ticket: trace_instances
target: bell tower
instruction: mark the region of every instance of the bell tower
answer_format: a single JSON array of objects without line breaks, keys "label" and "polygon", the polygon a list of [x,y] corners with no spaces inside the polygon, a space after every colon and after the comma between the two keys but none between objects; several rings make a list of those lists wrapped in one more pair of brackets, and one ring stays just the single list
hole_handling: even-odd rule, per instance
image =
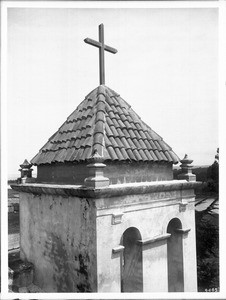
[{"label": "bell tower", "polygon": [[29,168],[33,165],[37,166],[38,175],[36,180],[23,181],[11,187],[20,192],[20,229],[21,233],[20,254],[22,260],[30,262],[34,265],[34,284],[47,292],[197,292],[195,221],[194,204],[195,199],[194,188],[198,185],[188,166],[191,160],[182,159],[182,173],[177,181],[173,179],[173,165],[181,161],[170,146],[152,129],[145,123],[119,94],[105,85],[104,66],[104,51],[116,53],[115,49],[104,44],[103,25],[101,24],[99,30],[99,42],[86,38],[85,42],[99,48],[100,66],[100,85],[90,92],[31,161]]}]

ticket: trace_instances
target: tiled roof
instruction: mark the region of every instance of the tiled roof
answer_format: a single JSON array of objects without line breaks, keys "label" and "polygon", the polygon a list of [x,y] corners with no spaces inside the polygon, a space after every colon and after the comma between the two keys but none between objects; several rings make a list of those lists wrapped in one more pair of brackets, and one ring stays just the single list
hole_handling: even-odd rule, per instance
[{"label": "tiled roof", "polygon": [[37,155],[31,161],[34,165],[47,164],[57,162],[62,163],[67,162],[84,161],[91,157],[94,152],[96,152],[107,160],[116,161],[149,161],[158,162],[162,161],[175,163],[179,162],[178,156],[174,153],[169,145],[165,143],[161,137],[146,124],[139,117],[133,110],[130,105],[115,92],[104,85],[101,85],[87,95],[85,99],[67,119],[66,121],[41,149]]}]

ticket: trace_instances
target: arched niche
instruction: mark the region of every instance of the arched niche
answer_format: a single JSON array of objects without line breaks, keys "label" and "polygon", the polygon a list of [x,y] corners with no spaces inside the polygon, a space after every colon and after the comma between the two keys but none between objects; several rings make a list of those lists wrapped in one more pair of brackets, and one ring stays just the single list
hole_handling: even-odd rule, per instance
[{"label": "arched niche", "polygon": [[182,226],[181,221],[177,218],[173,218],[169,223],[167,229],[167,233],[170,233],[171,235],[167,242],[167,252],[168,274],[168,291],[171,292],[183,292],[184,290],[184,286],[183,257],[183,253],[182,236],[177,230],[182,228]]},{"label": "arched niche", "polygon": [[131,228],[126,229],[121,238],[121,243],[124,247],[123,254],[121,258],[121,292],[143,292],[143,278],[142,255],[142,245],[137,241],[141,239],[141,235],[138,229],[134,227],[129,227]]}]

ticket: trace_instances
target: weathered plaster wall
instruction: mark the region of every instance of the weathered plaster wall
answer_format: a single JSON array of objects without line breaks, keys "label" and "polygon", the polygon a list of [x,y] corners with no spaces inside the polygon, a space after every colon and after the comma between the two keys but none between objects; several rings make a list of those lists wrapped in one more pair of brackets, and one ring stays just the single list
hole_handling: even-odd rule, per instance
[{"label": "weathered plaster wall", "polygon": [[56,183],[78,184],[79,185],[84,184],[84,179],[89,176],[88,173],[89,169],[86,167],[87,163],[82,163],[78,164],[57,164],[45,165],[41,165],[37,167],[37,182]]},{"label": "weathered plaster wall", "polygon": [[[120,245],[123,232],[130,227],[136,227],[140,232],[143,240],[150,239],[167,233],[167,226],[171,219],[175,218],[179,218],[182,224],[182,228],[191,228],[190,232],[183,235],[184,278],[185,283],[184,290],[190,292],[197,291],[195,234],[195,225],[193,201],[194,201],[193,190],[184,191],[176,190],[175,191],[154,193],[139,195],[129,195],[118,198],[100,199],[96,200],[97,209],[97,253],[98,275],[98,292],[121,292],[121,286],[120,280],[121,276],[121,258],[122,252],[112,253],[112,249]],[[168,292],[167,251],[167,239],[164,240],[143,244],[143,292]],[[113,214],[118,215],[122,214],[121,223],[115,224]],[[180,203],[186,200],[190,203],[182,209]]]},{"label": "weathered plaster wall", "polygon": [[[110,162],[106,162],[106,166],[104,169],[104,176],[110,178],[110,184],[124,183],[128,182],[155,181],[172,180],[173,178],[172,164],[168,163],[157,163],[144,162],[138,163],[129,163],[114,162],[114,164]],[[43,182],[62,183],[83,185],[85,178],[89,177],[89,168],[86,167],[88,163],[80,163],[78,164],[66,164],[46,165],[42,165],[38,166],[38,171],[37,182]]]},{"label": "weathered plaster wall", "polygon": [[104,175],[110,179],[110,184],[116,184],[134,182],[158,181],[169,180],[173,180],[173,175],[172,164],[168,163],[152,163],[148,162],[132,163],[121,163],[106,163],[106,167],[104,170]]},{"label": "weathered plaster wall", "polygon": [[96,242],[95,209],[93,201],[74,197],[66,197],[42,194],[36,196],[30,193],[20,193],[20,221],[21,243],[21,258],[33,263],[35,267],[35,274],[34,283],[45,291],[54,292],[83,292],[96,291]]},{"label": "weathered plaster wall", "polygon": [[113,185],[104,189],[94,190],[73,186],[26,184],[13,187],[20,190],[21,244],[21,258],[26,259],[35,265],[35,283],[43,289],[50,292],[82,292],[86,291],[111,292],[121,292],[122,256],[122,236],[126,229],[133,227],[137,228],[141,236],[141,243],[143,251],[143,292],[168,292],[167,245],[167,227],[171,219],[176,218],[180,220],[182,229],[190,229],[190,231],[184,234],[182,239],[183,249],[184,291],[188,292],[197,291],[195,226],[194,203],[194,191],[191,184],[185,181],[167,181],[159,182]]}]

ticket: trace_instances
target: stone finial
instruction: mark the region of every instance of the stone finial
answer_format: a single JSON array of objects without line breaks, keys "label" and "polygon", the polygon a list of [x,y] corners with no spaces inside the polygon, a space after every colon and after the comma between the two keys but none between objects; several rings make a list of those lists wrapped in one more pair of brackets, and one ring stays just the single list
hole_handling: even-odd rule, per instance
[{"label": "stone finial", "polygon": [[33,169],[31,169],[32,165],[33,164],[30,164],[27,160],[26,158],[23,163],[19,166],[22,168],[18,170],[21,172],[21,183],[24,183],[33,182],[32,173]]},{"label": "stone finial", "polygon": [[95,188],[99,188],[108,187],[109,185],[109,178],[103,176],[103,170],[106,166],[107,165],[103,164],[104,159],[103,157],[99,155],[97,151],[94,151],[94,153],[90,159],[87,161],[90,162],[87,166],[89,169],[89,177],[87,178],[85,178],[84,182],[86,187]]},{"label": "stone finial", "polygon": [[180,167],[182,168],[181,172],[178,176],[178,179],[181,180],[186,179],[184,180],[191,181],[196,181],[196,175],[194,174],[192,174],[192,167],[194,167],[190,164],[194,161],[190,159],[189,159],[187,154],[186,153],[184,157],[180,162],[182,163]]}]

